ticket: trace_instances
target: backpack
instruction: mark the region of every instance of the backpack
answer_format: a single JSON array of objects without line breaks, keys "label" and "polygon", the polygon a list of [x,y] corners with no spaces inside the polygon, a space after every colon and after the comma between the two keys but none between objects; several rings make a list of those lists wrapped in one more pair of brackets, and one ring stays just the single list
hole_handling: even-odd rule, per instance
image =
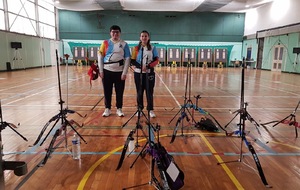
[{"label": "backpack", "polygon": [[203,116],[199,122],[197,122],[196,126],[198,129],[205,130],[213,132],[218,132],[219,130],[212,120],[208,118],[203,118]]},{"label": "backpack", "polygon": [[[162,170],[166,176],[169,188],[172,190],[177,190],[184,186],[184,173],[178,166],[175,162],[173,156],[169,154],[168,153],[164,147],[158,142],[153,145],[153,150],[151,151],[150,152],[156,161],[158,166],[159,170]],[[178,170],[178,175],[176,176],[171,176],[169,170],[167,170],[171,167],[172,167]]]}]

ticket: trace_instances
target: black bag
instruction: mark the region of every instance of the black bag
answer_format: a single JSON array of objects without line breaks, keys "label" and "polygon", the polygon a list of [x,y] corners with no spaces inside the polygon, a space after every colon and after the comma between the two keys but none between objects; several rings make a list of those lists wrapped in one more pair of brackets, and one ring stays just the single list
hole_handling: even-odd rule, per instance
[{"label": "black bag", "polygon": [[[182,170],[178,167],[174,160],[173,156],[169,154],[168,153],[164,147],[163,147],[159,142],[154,144],[154,150],[153,155],[157,162],[159,169],[163,170],[166,176],[168,183],[169,186],[171,190],[177,190],[184,186],[184,174]],[[172,179],[167,170],[168,168],[171,164],[175,164],[172,166],[174,166],[178,169],[179,173],[176,179],[174,180]]]},{"label": "black bag", "polygon": [[200,122],[197,123],[196,127],[200,129],[209,131],[214,132],[218,132],[219,130],[212,120],[208,118],[201,118]]}]

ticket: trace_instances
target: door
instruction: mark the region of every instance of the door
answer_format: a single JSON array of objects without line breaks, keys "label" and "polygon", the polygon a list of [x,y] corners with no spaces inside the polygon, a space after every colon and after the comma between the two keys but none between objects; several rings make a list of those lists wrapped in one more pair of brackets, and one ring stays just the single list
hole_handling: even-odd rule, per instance
[{"label": "door", "polygon": [[257,64],[256,68],[259,69],[261,69],[262,65],[263,54],[264,42],[264,38],[259,38],[258,49],[257,60]]},{"label": "door", "polygon": [[275,71],[281,71],[282,67],[282,63],[283,53],[284,47],[281,45],[277,45],[279,46],[275,46],[274,49],[273,59],[272,64],[272,69],[270,70]]},{"label": "door", "polygon": [[253,47],[249,47],[248,46],[247,51],[246,61],[250,61],[251,60],[252,48]]}]

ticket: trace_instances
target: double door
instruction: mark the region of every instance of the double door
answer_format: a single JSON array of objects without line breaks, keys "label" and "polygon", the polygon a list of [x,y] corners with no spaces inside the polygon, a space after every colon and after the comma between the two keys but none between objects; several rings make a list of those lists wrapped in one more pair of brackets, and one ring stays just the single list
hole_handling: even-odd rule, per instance
[{"label": "double door", "polygon": [[281,71],[282,69],[283,56],[284,52],[284,47],[281,45],[276,46],[274,47],[274,51],[272,63],[272,69],[270,70],[275,71]]}]

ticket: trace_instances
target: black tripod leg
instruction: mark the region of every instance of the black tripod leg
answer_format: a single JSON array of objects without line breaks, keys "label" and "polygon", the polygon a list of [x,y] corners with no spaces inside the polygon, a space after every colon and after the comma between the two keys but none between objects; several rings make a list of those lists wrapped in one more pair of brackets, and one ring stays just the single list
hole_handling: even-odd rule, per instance
[{"label": "black tripod leg", "polygon": [[[194,118],[189,109],[186,109],[191,117],[193,122],[196,123],[197,123]],[[187,120],[189,120],[188,118]]]},{"label": "black tripod leg", "polygon": [[254,122],[254,126],[255,126],[257,131],[260,136],[261,136],[261,133],[258,127],[260,127],[260,125],[248,112],[244,113],[246,114],[246,118],[248,118],[248,119],[251,123]]},{"label": "black tripod leg", "polygon": [[184,109],[182,106],[181,108],[174,116],[169,122],[168,124],[170,124],[176,117],[182,110],[183,109]]},{"label": "black tripod leg", "polygon": [[21,134],[17,131],[11,126],[13,124],[8,124],[7,126],[17,134],[26,141],[28,141],[27,138],[26,138]]},{"label": "black tripod leg", "polygon": [[78,136],[87,144],[87,142],[85,140],[78,132],[67,119],[64,118],[66,125],[67,127],[69,125]]},{"label": "black tripod leg", "polygon": [[172,137],[170,143],[173,143],[176,137],[178,128],[179,128],[179,124],[181,123],[181,117],[179,118],[178,119],[176,123],[175,127],[173,131]]},{"label": "black tripod leg", "polygon": [[284,118],[273,125],[272,127],[274,127],[286,120],[288,118],[292,116],[291,113],[290,115]]},{"label": "black tripod leg", "polygon": [[148,141],[143,147],[142,149],[138,155],[135,159],[130,167],[131,169],[135,163],[140,156],[143,158],[145,156],[142,154],[147,154],[145,152],[146,150],[145,149],[148,144]]},{"label": "black tripod leg", "polygon": [[[141,113],[143,115],[147,122],[145,123],[149,126],[151,126],[149,127],[155,131],[156,131],[156,129],[151,123],[149,119],[142,110]],[[147,134],[146,134],[142,128],[139,129],[141,129],[144,136],[145,137],[147,137]],[[148,138],[151,140],[152,140],[150,135]],[[155,136],[153,135],[152,135],[153,137]]]},{"label": "black tripod leg", "polygon": [[[130,167],[131,169],[137,160],[139,156],[140,158],[140,155],[143,159],[146,153],[147,153],[145,149],[146,147],[149,143],[149,138],[151,142],[151,137],[149,136],[147,141],[138,155]],[[143,129],[142,128],[138,128],[141,129],[142,133],[143,133],[144,137],[148,137],[147,136]],[[150,130],[154,127],[149,124],[151,127],[148,129]],[[139,130],[137,129],[136,129],[137,131]],[[150,135],[150,132],[149,133]]]},{"label": "black tripod leg", "polygon": [[[181,123],[181,135],[179,136],[184,137],[186,137],[184,139],[184,143],[187,144],[187,136],[189,135],[184,135],[183,129],[184,127],[183,120]],[[188,118],[186,119],[189,120],[188,116],[187,117],[186,113],[184,117]],[[194,136],[192,133],[190,136]],[[184,119],[183,117],[182,120]]]},{"label": "black tripod leg", "polygon": [[136,114],[136,112],[137,114],[139,110],[137,110],[125,123],[120,127],[124,128],[129,122]]},{"label": "black tripod leg", "polygon": [[133,151],[139,147],[141,147],[139,144],[139,132],[138,134],[139,128],[141,130],[145,138],[147,136],[143,130],[141,125],[138,123],[140,123],[139,120],[138,121],[135,128],[136,133],[136,137],[135,148],[126,156],[128,157],[133,153],[131,152],[135,152]]},{"label": "black tripod leg", "polygon": [[224,126],[224,129],[226,129],[229,124],[241,113],[237,112],[235,116]]},{"label": "black tripod leg", "polygon": [[293,124],[295,128],[296,139],[297,137],[298,139],[298,133],[297,128],[296,124],[297,126],[297,122],[294,114],[293,120]]},{"label": "black tripod leg", "polygon": [[148,123],[150,124],[150,122],[146,114],[145,114],[142,110],[140,114],[143,115],[147,122]]}]

